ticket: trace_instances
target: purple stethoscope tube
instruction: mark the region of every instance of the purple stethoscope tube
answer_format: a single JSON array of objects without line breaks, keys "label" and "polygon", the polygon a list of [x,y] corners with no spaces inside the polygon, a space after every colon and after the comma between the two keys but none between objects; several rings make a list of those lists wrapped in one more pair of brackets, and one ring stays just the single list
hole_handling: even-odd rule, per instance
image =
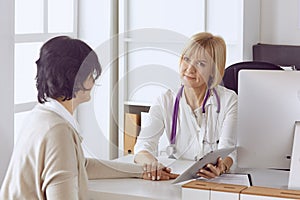
[{"label": "purple stethoscope tube", "polygon": [[[178,116],[179,102],[182,95],[183,90],[184,86],[183,86],[180,88],[175,100],[173,112],[172,121],[171,137],[170,140],[171,146],[174,146],[175,144],[176,139],[177,123]],[[217,103],[217,111],[215,112],[219,113],[220,111],[220,100],[219,96],[216,91],[214,87],[213,89],[208,89],[204,98],[204,100],[202,106],[202,113],[206,113],[205,106],[209,97],[211,93],[211,90],[213,91],[216,97]]]}]

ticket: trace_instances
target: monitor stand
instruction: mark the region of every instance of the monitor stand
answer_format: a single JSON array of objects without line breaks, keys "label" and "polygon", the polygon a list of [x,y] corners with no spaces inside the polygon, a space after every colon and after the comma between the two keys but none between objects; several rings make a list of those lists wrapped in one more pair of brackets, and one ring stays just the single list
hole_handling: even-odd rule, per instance
[{"label": "monitor stand", "polygon": [[294,135],[292,152],[290,168],[289,180],[288,185],[288,189],[294,189],[299,190],[300,188],[300,121],[296,121],[295,124]]}]

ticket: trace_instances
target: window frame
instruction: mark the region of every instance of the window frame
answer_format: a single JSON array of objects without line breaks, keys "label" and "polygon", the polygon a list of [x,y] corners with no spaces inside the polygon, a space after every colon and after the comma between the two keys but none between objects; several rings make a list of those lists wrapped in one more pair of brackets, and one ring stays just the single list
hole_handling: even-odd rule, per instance
[{"label": "window frame", "polygon": [[[71,32],[61,32],[49,33],[48,30],[48,4],[49,0],[43,0],[44,2],[43,7],[44,11],[43,20],[43,33],[34,33],[16,34],[15,32],[15,40],[14,45],[24,43],[36,43],[40,42],[43,43],[49,39],[56,36],[61,35],[65,35],[69,36],[73,38],[77,38],[78,36],[78,0],[73,0],[73,9],[74,7],[73,14],[73,31]],[[37,101],[30,101],[32,102],[18,103],[14,103],[14,115],[20,113],[28,111],[32,109],[37,103]],[[13,67],[16,68],[16,66]],[[15,54],[14,57],[16,56]]]}]

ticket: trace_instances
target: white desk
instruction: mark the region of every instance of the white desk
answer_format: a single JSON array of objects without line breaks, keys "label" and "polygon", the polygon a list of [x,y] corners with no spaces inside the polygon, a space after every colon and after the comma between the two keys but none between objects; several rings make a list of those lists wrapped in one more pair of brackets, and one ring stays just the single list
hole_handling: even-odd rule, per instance
[{"label": "white desk", "polygon": [[[103,179],[101,180],[93,180],[89,181],[89,200],[103,199],[107,199],[112,200],[112,199],[133,200],[141,199],[152,200],[156,199],[181,200],[181,186],[184,182],[177,184],[172,184],[172,180],[168,181],[152,181],[140,179]],[[273,187],[275,188],[286,189],[288,181],[288,177],[289,173],[287,171],[267,170],[257,170],[245,169],[243,170],[236,170],[239,172],[246,172],[251,174],[252,178],[253,185],[258,186]],[[193,163],[193,161],[174,160],[166,159],[160,159],[161,162],[168,166],[170,166],[175,173],[179,173],[181,172]],[[122,158],[118,159],[120,161],[133,162],[133,156],[127,156]]]},{"label": "white desk", "polygon": [[251,174],[253,186],[272,187],[272,188],[283,189],[288,189],[288,183],[289,175],[289,171],[277,170],[257,169],[239,169],[241,170],[237,170],[237,172],[243,172]]},{"label": "white desk", "polygon": [[[140,179],[124,178],[126,179],[112,179],[90,180],[89,183],[89,196],[91,200],[102,199],[120,199],[124,200],[149,199],[164,199],[181,200],[181,185],[186,182],[178,184],[172,184],[173,180],[165,181],[152,181]],[[160,158],[160,162],[161,162],[167,166],[172,168],[172,172],[176,173],[180,173],[191,165],[193,161],[176,160],[164,158]],[[117,159],[119,161],[125,162],[129,162],[133,163],[133,155],[127,155],[127,156]]]},{"label": "white desk", "polygon": [[171,185],[172,180],[170,181],[150,181],[139,179],[108,179],[106,180],[94,180],[89,182],[89,195],[90,199],[110,199],[108,200],[117,199],[127,200],[146,199],[164,199],[181,200],[181,185]]}]

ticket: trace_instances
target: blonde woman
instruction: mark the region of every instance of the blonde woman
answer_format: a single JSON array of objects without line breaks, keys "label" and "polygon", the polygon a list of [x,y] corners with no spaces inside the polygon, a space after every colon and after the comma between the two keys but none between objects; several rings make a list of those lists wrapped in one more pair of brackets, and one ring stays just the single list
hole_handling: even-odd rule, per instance
[{"label": "blonde woman", "polygon": [[[165,149],[169,155],[176,159],[184,159],[197,160],[207,153],[220,148],[235,147],[236,143],[237,101],[237,95],[232,91],[220,85],[225,70],[226,54],[226,46],[224,41],[221,37],[215,36],[210,33],[202,32],[192,36],[183,51],[179,63],[179,73],[182,85],[177,92],[168,91],[157,99],[156,103],[151,107],[149,113],[151,123],[146,127],[142,129],[135,145],[135,163],[147,163],[149,167],[148,171],[153,180],[159,178],[154,170],[159,171],[162,166],[156,159],[159,139],[165,133],[171,144]],[[216,164],[208,164],[204,169],[199,169],[198,176],[209,178],[215,177],[221,174],[229,171],[234,162],[235,154],[234,153],[223,159],[219,159]]]}]

